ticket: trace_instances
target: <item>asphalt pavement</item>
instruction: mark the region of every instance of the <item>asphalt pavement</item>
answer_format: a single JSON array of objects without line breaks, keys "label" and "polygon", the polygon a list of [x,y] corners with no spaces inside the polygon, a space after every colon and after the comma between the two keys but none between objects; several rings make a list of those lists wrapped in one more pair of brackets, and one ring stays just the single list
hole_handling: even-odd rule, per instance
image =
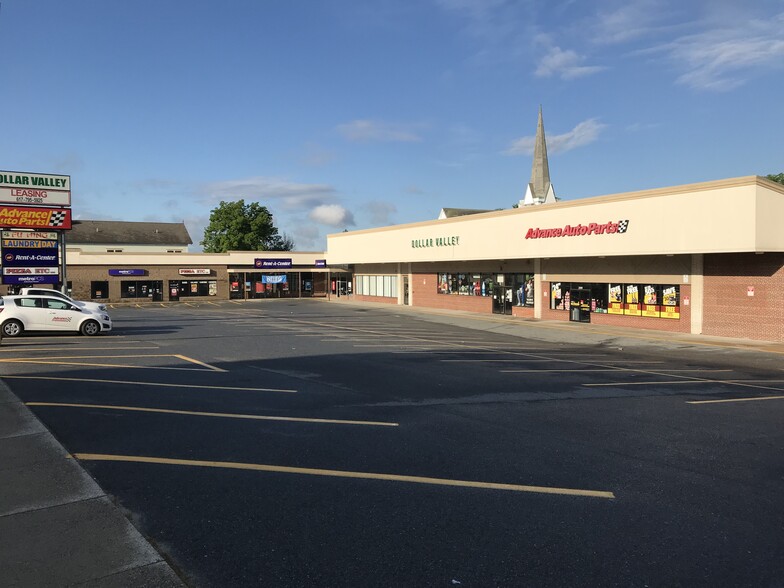
[{"label": "asphalt pavement", "polygon": [[[81,586],[92,587],[171,587],[184,585],[177,573],[131,523],[124,513],[22,402],[0,381],[0,586],[41,587]],[[657,345],[715,346],[757,352],[784,353],[784,344],[681,334],[639,331],[552,321],[537,321],[440,310],[436,311],[362,303],[363,307],[375,306],[381,310],[419,314],[424,319],[469,328],[541,340],[580,340],[585,342],[634,346]],[[4,339],[1,345],[14,345],[13,340]],[[340,304],[353,304],[344,298]]]}]

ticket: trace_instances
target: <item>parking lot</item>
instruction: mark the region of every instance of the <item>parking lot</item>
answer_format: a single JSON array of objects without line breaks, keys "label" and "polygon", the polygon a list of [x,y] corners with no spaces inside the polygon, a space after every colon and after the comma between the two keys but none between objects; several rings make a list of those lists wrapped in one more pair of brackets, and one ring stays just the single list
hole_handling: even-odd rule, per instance
[{"label": "parking lot", "polygon": [[780,499],[784,485],[784,363],[780,354],[674,340],[657,334],[622,337],[565,325],[539,325],[484,317],[338,304],[312,300],[112,307],[113,332],[95,337],[35,335],[2,340],[2,379],[27,404],[190,585],[379,586],[715,585],[758,586],[784,583],[784,511]]}]

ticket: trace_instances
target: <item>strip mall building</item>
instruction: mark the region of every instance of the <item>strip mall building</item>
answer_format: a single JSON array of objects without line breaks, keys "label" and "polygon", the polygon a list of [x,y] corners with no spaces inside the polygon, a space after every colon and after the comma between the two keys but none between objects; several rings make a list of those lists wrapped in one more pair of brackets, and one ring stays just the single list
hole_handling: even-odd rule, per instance
[{"label": "strip mall building", "polygon": [[[547,180],[539,186],[542,196],[527,197],[517,209],[493,211],[453,211],[437,220],[329,235],[326,252],[233,252],[214,254],[186,252],[190,239],[183,226],[160,223],[120,223],[109,221],[77,221],[68,235],[67,282],[74,297],[114,302],[236,299],[309,296],[500,314],[526,318],[571,321],[674,332],[784,341],[784,186],[756,176],[569,201],[557,201]],[[529,193],[538,178],[535,166]]]},{"label": "strip mall building", "polygon": [[554,201],[508,210],[486,212],[431,221],[329,235],[326,257],[329,264],[348,265],[353,271],[354,300],[359,300],[553,320],[578,321],[642,329],[777,341],[784,341],[784,186],[756,176],[570,201]]},{"label": "strip mall building", "polygon": [[[569,201],[558,200],[551,184],[543,123],[540,109],[531,178],[517,209],[490,211],[444,209],[438,220],[328,235],[327,252],[232,252],[212,254],[186,252],[191,241],[184,224],[77,221],[70,227],[70,209],[53,211],[67,217],[67,278],[60,276],[75,297],[114,301],[159,301],[302,297],[323,297],[507,315],[524,318],[574,321],[642,329],[784,342],[784,185],[755,176]],[[70,193],[60,205],[70,206]],[[0,228],[14,228],[13,223],[0,224]]]}]

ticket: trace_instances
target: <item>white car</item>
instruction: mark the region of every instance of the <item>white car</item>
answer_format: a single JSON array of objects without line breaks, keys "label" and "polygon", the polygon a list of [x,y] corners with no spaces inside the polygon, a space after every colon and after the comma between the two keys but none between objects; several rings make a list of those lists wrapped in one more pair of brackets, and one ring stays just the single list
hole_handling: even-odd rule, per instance
[{"label": "white car", "polygon": [[53,296],[23,295],[12,295],[0,297],[0,329],[3,337],[18,337],[26,331],[71,331],[91,336],[112,330],[111,317],[104,311],[95,311],[77,306],[69,302]]},{"label": "white car", "polygon": [[58,291],[53,289],[33,287],[24,287],[19,292],[20,295],[30,295],[53,296],[69,302],[76,306],[94,311],[105,312],[106,310],[106,305],[102,303],[98,303],[87,301],[76,300]]}]

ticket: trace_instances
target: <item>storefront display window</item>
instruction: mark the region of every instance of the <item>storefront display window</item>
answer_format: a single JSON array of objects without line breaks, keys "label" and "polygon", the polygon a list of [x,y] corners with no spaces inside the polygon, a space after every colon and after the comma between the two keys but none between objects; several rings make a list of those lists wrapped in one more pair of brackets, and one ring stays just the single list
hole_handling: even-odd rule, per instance
[{"label": "storefront display window", "polygon": [[142,298],[154,301],[163,301],[163,281],[143,281],[123,280],[120,284],[121,298],[130,298],[137,299]]},{"label": "storefront display window", "polygon": [[676,285],[671,286],[662,286],[662,295],[661,318],[674,319],[680,319],[680,288]]},{"label": "storefront display window", "polygon": [[438,283],[437,290],[439,294],[473,296],[493,296],[494,277],[490,274],[468,273],[452,274],[448,273],[438,273],[437,278]]},{"label": "storefront display window", "polygon": [[660,315],[660,308],[659,304],[660,296],[659,291],[661,286],[648,284],[641,287],[643,296],[642,303],[642,316],[654,318],[658,318]]},{"label": "storefront display window", "polygon": [[217,282],[214,280],[181,280],[179,288],[179,296],[183,297],[194,296],[215,296],[217,293]]},{"label": "storefront display window", "polygon": [[[360,295],[393,298],[398,297],[398,278],[394,275],[363,275],[356,278],[356,293]],[[351,283],[349,281],[346,292],[351,293]]]},{"label": "storefront display window", "polygon": [[108,281],[92,281],[91,284],[91,299],[109,299],[109,285]]},{"label": "storefront display window", "polygon": [[622,293],[623,289],[623,285],[619,284],[610,284],[608,294],[608,303],[607,310],[608,314],[615,314],[620,315],[624,314],[624,306]]},{"label": "storefront display window", "polygon": [[556,310],[567,310],[569,306],[569,291],[573,289],[590,289],[590,296],[591,312],[621,315],[676,319],[680,318],[680,287],[676,285],[670,286],[651,284],[597,284],[550,282],[551,296],[550,308]]},{"label": "storefront display window", "polygon": [[514,274],[512,277],[513,281],[514,299],[514,304],[517,306],[525,306],[530,307],[534,306],[534,278],[533,274]]},{"label": "storefront display window", "polygon": [[564,282],[552,282],[550,285],[550,308],[554,310],[570,310],[572,303],[572,290],[586,291],[588,293],[580,295],[592,313],[608,313],[607,300],[608,285],[600,283]]},{"label": "storefront display window", "polygon": [[625,287],[625,300],[624,313],[625,315],[640,316],[641,314],[640,295],[639,297],[640,287],[636,284],[627,284]]}]

